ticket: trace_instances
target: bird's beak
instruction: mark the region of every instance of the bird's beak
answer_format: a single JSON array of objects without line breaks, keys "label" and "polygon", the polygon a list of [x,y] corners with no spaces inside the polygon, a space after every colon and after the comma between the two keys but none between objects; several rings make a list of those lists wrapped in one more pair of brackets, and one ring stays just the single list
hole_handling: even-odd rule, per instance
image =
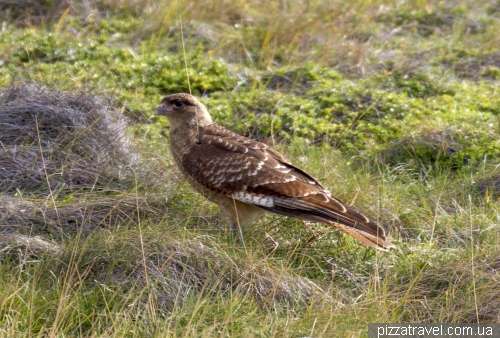
[{"label": "bird's beak", "polygon": [[156,107],[156,115],[167,115],[168,113],[172,113],[172,109],[168,109],[164,103],[162,103]]}]

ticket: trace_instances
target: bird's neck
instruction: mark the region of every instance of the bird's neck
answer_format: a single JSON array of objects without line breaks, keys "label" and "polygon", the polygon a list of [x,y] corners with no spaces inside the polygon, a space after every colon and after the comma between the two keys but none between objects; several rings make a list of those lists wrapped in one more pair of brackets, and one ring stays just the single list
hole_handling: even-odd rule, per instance
[{"label": "bird's neck", "polygon": [[200,142],[200,138],[206,125],[197,125],[195,126],[190,126],[186,128],[186,126],[180,127],[179,128],[171,127],[170,134],[170,147],[174,158],[177,163],[181,163],[182,156],[190,151],[192,147],[196,146]]}]

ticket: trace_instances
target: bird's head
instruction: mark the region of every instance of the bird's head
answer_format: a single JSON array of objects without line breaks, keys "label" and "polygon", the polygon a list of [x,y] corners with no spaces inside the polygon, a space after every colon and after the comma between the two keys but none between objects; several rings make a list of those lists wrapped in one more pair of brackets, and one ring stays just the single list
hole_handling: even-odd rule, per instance
[{"label": "bird's head", "polygon": [[185,127],[183,128],[196,127],[203,127],[212,123],[212,119],[208,113],[206,107],[193,96],[185,93],[178,93],[169,95],[163,98],[160,104],[156,109],[156,115],[161,115],[166,116],[172,128]]}]

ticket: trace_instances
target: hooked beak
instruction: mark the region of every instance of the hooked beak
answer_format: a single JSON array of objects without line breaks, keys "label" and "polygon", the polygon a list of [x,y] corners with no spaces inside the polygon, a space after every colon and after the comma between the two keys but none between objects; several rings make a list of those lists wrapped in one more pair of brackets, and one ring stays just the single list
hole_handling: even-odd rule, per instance
[{"label": "hooked beak", "polygon": [[156,115],[166,115],[173,112],[172,109],[168,109],[166,105],[163,103],[162,103],[156,107]]}]

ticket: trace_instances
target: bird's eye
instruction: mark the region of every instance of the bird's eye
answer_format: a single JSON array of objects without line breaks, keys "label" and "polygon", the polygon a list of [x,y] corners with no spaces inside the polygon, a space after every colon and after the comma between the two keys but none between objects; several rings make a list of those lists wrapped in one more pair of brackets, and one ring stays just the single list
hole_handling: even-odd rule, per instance
[{"label": "bird's eye", "polygon": [[174,106],[179,107],[183,106],[184,104],[182,100],[177,100],[175,101],[174,102]]}]

